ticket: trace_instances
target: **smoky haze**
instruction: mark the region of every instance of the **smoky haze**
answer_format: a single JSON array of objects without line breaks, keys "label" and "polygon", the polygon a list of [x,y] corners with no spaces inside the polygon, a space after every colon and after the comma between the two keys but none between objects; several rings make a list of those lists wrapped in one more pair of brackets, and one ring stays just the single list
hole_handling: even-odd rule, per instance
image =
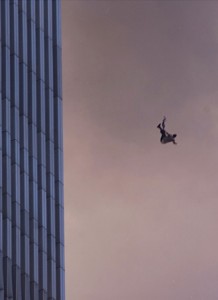
[{"label": "smoky haze", "polygon": [[[218,241],[217,237],[218,219],[218,181],[218,103],[218,3],[213,1],[62,1],[62,6],[64,119],[65,183],[66,282],[67,299],[86,300],[146,300],[217,300],[218,290]],[[177,146],[172,144],[160,145],[160,133],[156,127],[163,115],[167,116],[166,129],[172,133],[177,133]]]}]

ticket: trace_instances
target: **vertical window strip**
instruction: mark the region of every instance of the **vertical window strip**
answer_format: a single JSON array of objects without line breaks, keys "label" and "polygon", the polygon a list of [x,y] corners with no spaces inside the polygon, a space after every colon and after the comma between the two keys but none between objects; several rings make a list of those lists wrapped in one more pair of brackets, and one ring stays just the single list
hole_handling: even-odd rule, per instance
[{"label": "vertical window strip", "polygon": [[63,146],[62,118],[62,89],[61,72],[62,74],[61,65],[61,38],[60,34],[61,30],[60,25],[61,20],[60,9],[60,1],[52,1],[53,7],[52,6],[53,14],[53,64],[54,62],[53,71],[54,101],[54,121],[55,119],[54,127],[55,139],[54,137],[55,151],[55,201],[56,205],[55,209],[56,221],[56,268],[57,276],[56,274],[57,286],[57,299],[65,299],[65,287],[64,254],[64,227],[63,216],[64,212],[63,207],[63,153],[62,144]]},{"label": "vertical window strip", "polygon": [[11,167],[12,171],[12,235],[12,265],[13,287],[13,295],[14,299],[18,300],[22,300],[21,289],[21,233],[20,212],[21,208],[20,201],[20,147],[19,124],[19,86],[18,82],[19,76],[19,58],[18,35],[18,6],[12,2],[10,5],[11,19],[11,80],[11,136],[12,158],[12,163]]},{"label": "vertical window strip", "polygon": [[38,206],[38,171],[37,148],[37,110],[36,112],[37,105],[36,88],[37,84],[36,69],[36,34],[35,11],[35,0],[27,1],[28,34],[27,38],[28,42],[28,104],[29,102],[28,111],[28,116],[29,124],[28,122],[29,146],[29,196],[30,218],[30,300],[39,300],[39,243]]},{"label": "vertical window strip", "polygon": [[19,1],[19,46],[19,51],[20,67],[19,78],[20,86],[19,99],[20,97],[19,107],[20,117],[19,115],[20,129],[20,175],[21,189],[20,193],[21,201],[21,272],[22,294],[22,300],[26,300],[30,299],[30,253],[29,210],[29,160],[28,137],[28,92],[27,94],[28,86],[27,80],[28,74],[27,61],[27,22],[26,5],[26,1]]},{"label": "vertical window strip", "polygon": [[44,1],[39,0],[35,2],[36,6],[36,52],[37,66],[36,70],[37,76],[37,126],[38,154],[38,204],[39,218],[38,222],[39,228],[39,298],[43,300],[48,300],[47,263],[47,214],[46,191],[46,139],[45,116],[45,64],[44,59],[45,51],[44,38],[45,40],[44,31]]},{"label": "vertical window strip", "polygon": [[55,187],[54,164],[54,106],[53,83],[53,56],[52,25],[52,2],[48,0],[44,2],[45,19],[44,23],[45,27],[44,29],[45,33],[45,69],[46,101],[46,110],[47,114],[46,121],[46,179],[47,201],[47,220],[48,260],[48,298],[52,300],[58,299],[56,293],[56,250],[55,227]]},{"label": "vertical window strip", "polygon": [[11,211],[12,207],[11,206],[11,137],[10,114],[10,45],[10,1],[1,1],[1,17],[2,25],[1,23],[2,43],[2,66],[1,70],[2,74],[2,146],[3,144],[2,153],[2,171],[4,175],[2,178],[2,193],[3,207],[2,205],[3,212],[2,217],[3,221],[3,262],[4,284],[4,300],[9,299],[13,297],[12,282],[12,226],[11,217],[12,219]]},{"label": "vertical window strip", "polygon": [[[4,299],[4,289],[3,270],[3,216],[2,211],[3,207],[2,206],[2,173],[2,70],[2,31],[1,20],[0,23],[0,299]],[[2,10],[2,8],[1,8],[2,4],[0,0],[0,15],[2,19],[1,9]]]}]

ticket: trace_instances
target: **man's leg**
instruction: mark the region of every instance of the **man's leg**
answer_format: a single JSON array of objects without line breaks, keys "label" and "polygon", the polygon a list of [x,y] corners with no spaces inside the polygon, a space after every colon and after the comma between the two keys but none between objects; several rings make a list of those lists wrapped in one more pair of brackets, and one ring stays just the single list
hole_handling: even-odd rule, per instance
[{"label": "man's leg", "polygon": [[164,117],[162,123],[162,128],[165,129],[165,125],[166,117]]}]

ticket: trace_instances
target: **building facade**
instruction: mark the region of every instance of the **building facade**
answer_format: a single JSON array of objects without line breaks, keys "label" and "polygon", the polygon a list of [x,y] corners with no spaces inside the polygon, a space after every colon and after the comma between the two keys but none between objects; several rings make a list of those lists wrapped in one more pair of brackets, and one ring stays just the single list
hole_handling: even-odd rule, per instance
[{"label": "building facade", "polygon": [[12,299],[17,300],[65,300],[64,268],[63,171],[62,115],[61,51],[60,0],[0,0],[0,99],[0,241],[0,300]]}]

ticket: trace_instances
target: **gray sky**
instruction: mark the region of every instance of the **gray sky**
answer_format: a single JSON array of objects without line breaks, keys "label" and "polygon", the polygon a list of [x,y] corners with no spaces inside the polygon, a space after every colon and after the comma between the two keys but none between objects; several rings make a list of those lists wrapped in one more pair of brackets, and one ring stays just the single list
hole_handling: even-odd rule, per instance
[{"label": "gray sky", "polygon": [[[218,290],[218,240],[217,236],[218,220],[218,157],[217,153],[218,145],[218,3],[213,1],[72,1],[62,0],[64,122],[65,172],[65,209],[66,279],[67,299],[86,300],[145,300],[217,300]],[[161,145],[159,141],[160,135],[156,127],[163,115],[167,116],[167,131],[178,134],[176,147],[172,144]]]}]

